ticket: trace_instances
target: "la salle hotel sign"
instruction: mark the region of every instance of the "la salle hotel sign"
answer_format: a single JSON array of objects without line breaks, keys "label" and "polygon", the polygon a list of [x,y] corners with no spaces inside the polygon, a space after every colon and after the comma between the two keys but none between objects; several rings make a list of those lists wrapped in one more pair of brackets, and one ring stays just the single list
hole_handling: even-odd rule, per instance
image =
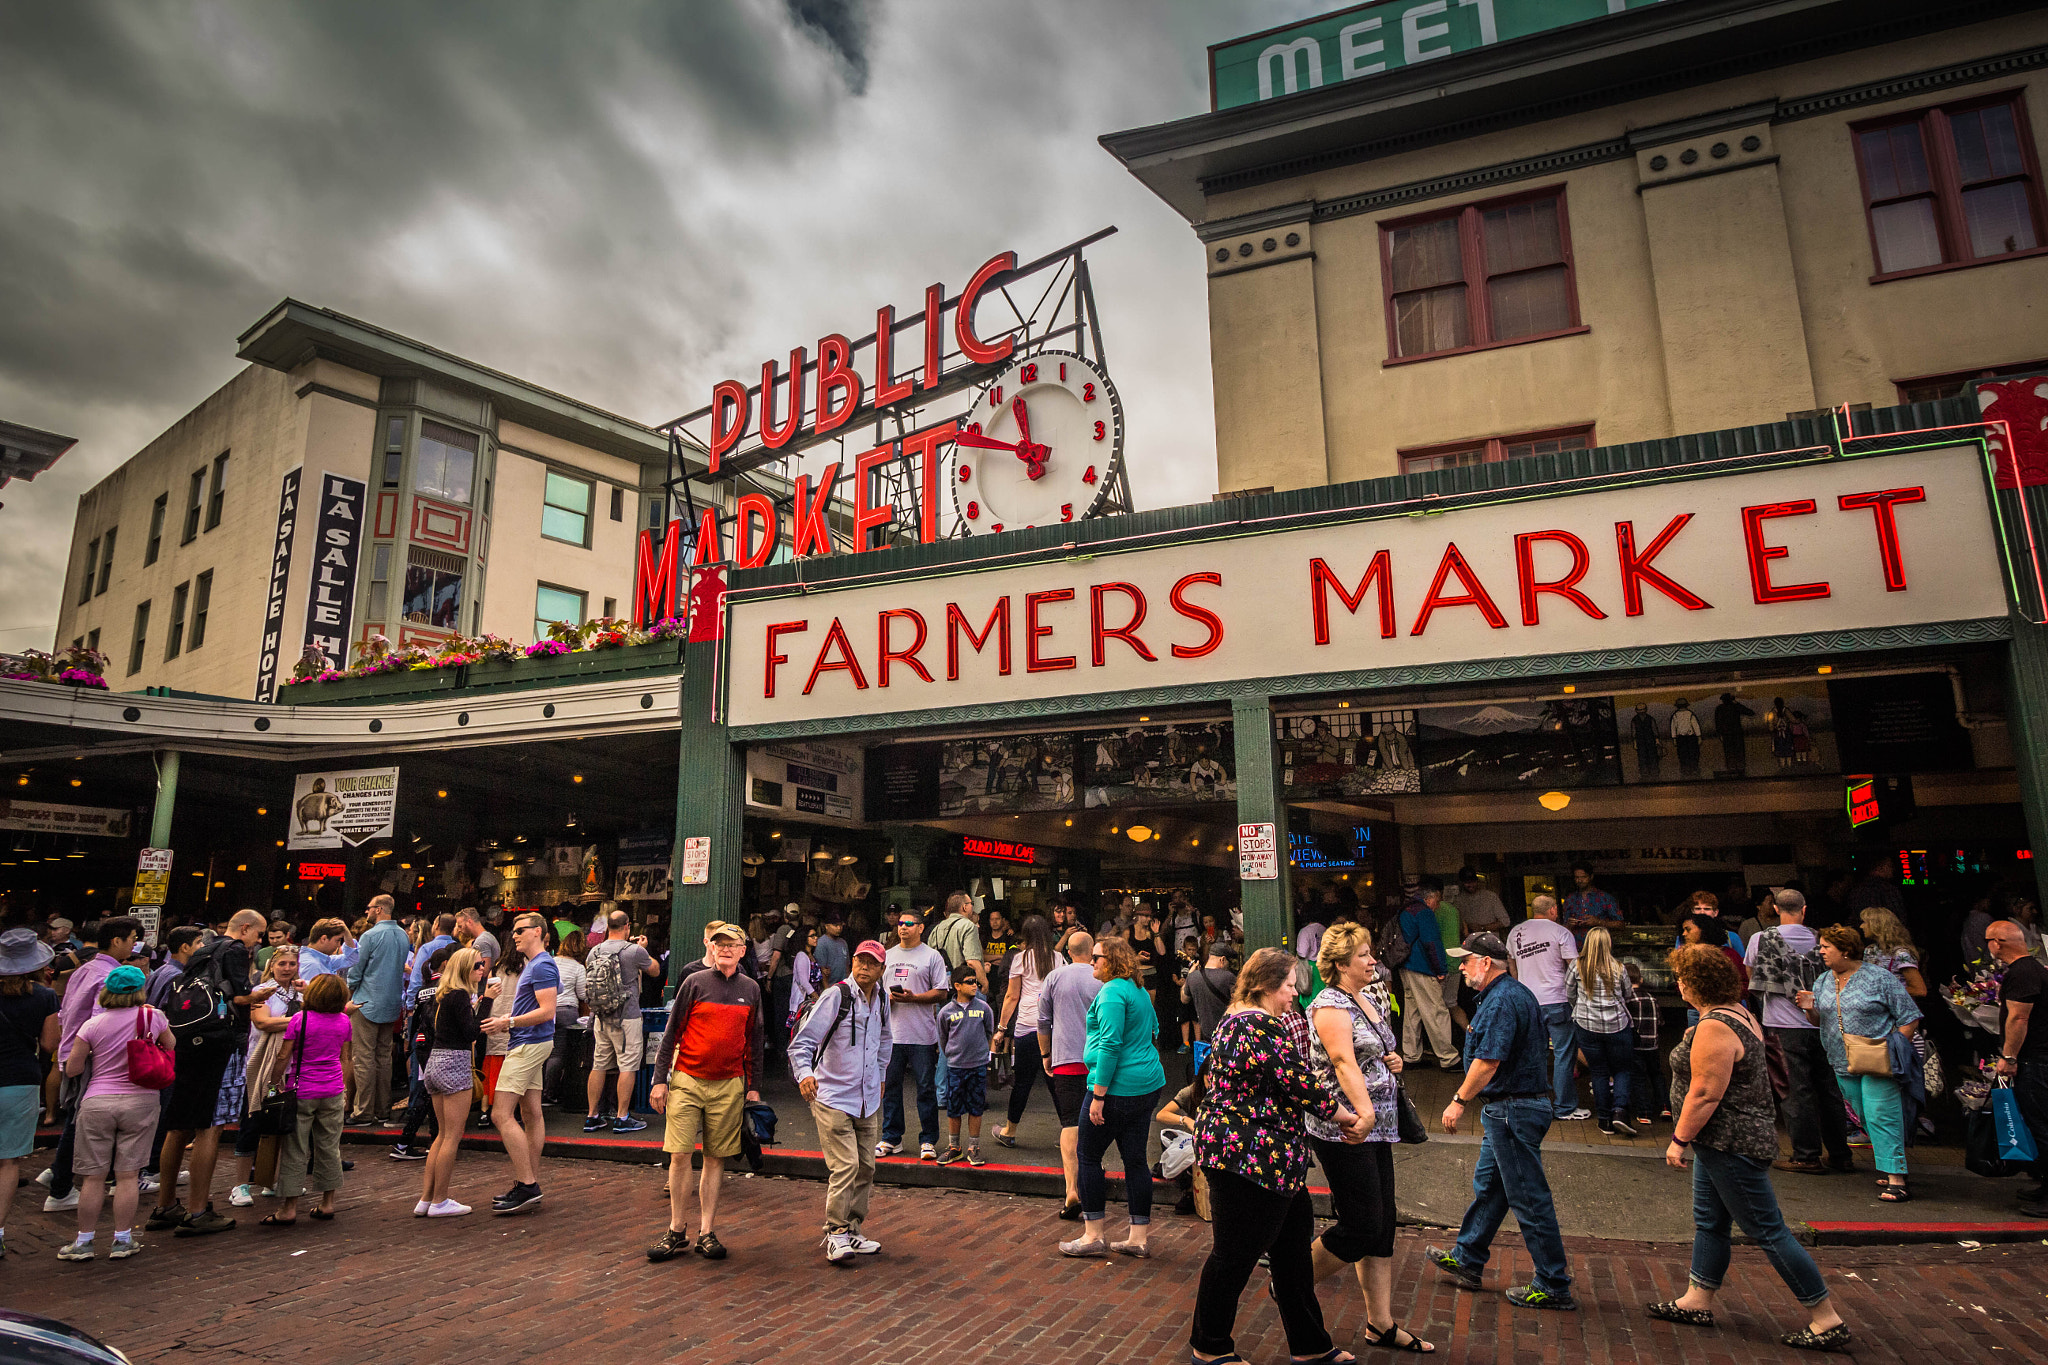
[{"label": "la salle hotel sign", "polygon": [[730,609],[727,719],[740,726],[1346,671],[2003,617],[2008,607],[1980,452],[1962,445],[1717,477],[1693,477],[1587,493],[1050,561],[1015,568],[735,600]]}]

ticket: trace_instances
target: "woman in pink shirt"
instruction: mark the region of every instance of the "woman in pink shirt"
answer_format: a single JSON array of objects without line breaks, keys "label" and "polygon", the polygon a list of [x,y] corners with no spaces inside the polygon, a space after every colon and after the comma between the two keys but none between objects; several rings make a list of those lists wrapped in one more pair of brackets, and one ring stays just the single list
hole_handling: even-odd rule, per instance
[{"label": "woman in pink shirt", "polygon": [[331,1220],[342,1175],[340,1148],[343,1120],[345,1077],[349,1074],[351,1024],[346,1011],[350,996],[344,979],[335,973],[318,976],[304,991],[304,1009],[285,1026],[284,1041],[288,1057],[287,1083],[296,1093],[297,1123],[286,1135],[278,1165],[277,1190],[281,1203],[260,1221],[262,1226],[289,1226],[296,1222],[298,1200],[309,1183],[322,1194],[319,1206],[309,1211],[316,1220]]},{"label": "woman in pink shirt", "polygon": [[140,968],[123,964],[108,973],[97,1000],[103,1012],[79,1028],[64,1069],[68,1075],[82,1075],[90,1063],[91,1073],[77,1116],[75,1168],[79,1195],[77,1239],[57,1252],[58,1259],[76,1262],[95,1259],[93,1240],[105,1193],[105,1177],[111,1169],[115,1180],[114,1211],[115,1232],[108,1259],[124,1259],[142,1249],[131,1235],[138,1198],[138,1171],[152,1159],[151,1145],[159,1115],[159,1092],[133,1083],[129,1073],[129,1042],[149,1037],[168,1049],[173,1041],[166,1016],[146,1004],[146,979]]}]

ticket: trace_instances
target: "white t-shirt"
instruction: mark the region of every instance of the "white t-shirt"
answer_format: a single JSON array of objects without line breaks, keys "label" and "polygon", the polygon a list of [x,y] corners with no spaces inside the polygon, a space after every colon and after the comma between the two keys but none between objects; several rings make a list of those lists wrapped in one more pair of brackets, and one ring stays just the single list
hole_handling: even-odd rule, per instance
[{"label": "white t-shirt", "polygon": [[1561,1005],[1567,1002],[1566,965],[1578,957],[1578,948],[1571,932],[1554,920],[1533,918],[1515,926],[1506,938],[1506,945],[1515,962],[1515,974],[1520,982],[1531,991],[1540,1005]]},{"label": "white t-shirt", "polygon": [[[1012,1020],[1014,1031],[1018,1033],[1034,1032],[1039,1015],[1039,1000],[1043,981],[1037,974],[1035,953],[1026,948],[1012,953],[1007,961],[1006,968],[1010,979],[1020,981],[1020,995],[1018,1008]],[[1053,969],[1065,964],[1066,959],[1056,951],[1052,955]]]},{"label": "white t-shirt", "polygon": [[[1767,1027],[1795,1029],[1812,1029],[1817,1028],[1791,997],[1774,994],[1764,994],[1762,1023]],[[1793,954],[1809,954],[1817,947],[1818,937],[1813,931],[1802,924],[1778,926],[1777,931]],[[1748,941],[1744,957],[1746,967],[1753,968],[1765,933],[1759,932]]]},{"label": "white t-shirt", "polygon": [[1298,932],[1295,942],[1295,956],[1312,962],[1319,950],[1322,939],[1327,931],[1327,926],[1319,922],[1311,921]]},{"label": "white t-shirt", "polygon": [[[951,970],[943,955],[925,943],[913,949],[897,946],[887,949],[883,985],[885,989],[899,988],[916,995],[950,987]],[[893,1044],[935,1045],[939,1042],[936,1019],[940,1002],[925,1004],[899,1003],[891,999],[890,1031]]]}]

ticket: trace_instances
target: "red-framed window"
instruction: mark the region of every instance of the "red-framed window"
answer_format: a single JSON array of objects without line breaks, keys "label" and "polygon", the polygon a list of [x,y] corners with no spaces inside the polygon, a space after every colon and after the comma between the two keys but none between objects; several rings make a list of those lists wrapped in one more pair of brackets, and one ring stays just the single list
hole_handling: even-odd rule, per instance
[{"label": "red-framed window", "polygon": [[1400,451],[1403,473],[1414,473],[1498,462],[1593,448],[1595,444],[1593,424],[1407,449]]},{"label": "red-framed window", "polygon": [[1564,187],[1556,186],[1380,224],[1390,363],[1536,340],[1580,330]]},{"label": "red-framed window", "polygon": [[1918,403],[1963,396],[1974,382],[2048,372],[2048,358],[2019,364],[1963,371],[1896,381],[1895,385],[1899,403]]},{"label": "red-framed window", "polygon": [[1878,279],[1995,261],[2041,250],[2044,236],[2040,173],[2022,96],[2014,92],[1852,125]]}]

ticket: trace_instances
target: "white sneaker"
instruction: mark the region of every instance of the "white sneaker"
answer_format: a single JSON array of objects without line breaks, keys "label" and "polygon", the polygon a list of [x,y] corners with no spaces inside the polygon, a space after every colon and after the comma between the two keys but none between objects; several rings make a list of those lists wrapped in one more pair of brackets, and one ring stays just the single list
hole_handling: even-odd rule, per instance
[{"label": "white sneaker", "polygon": [[877,1143],[873,1152],[878,1159],[895,1155],[902,1151],[901,1143],[893,1143],[885,1140]]},{"label": "white sneaker", "polygon": [[92,1261],[95,1257],[93,1243],[85,1243],[75,1240],[56,1251],[56,1258],[65,1261]]},{"label": "white sneaker", "polygon": [[143,1246],[140,1242],[132,1238],[125,1241],[115,1237],[110,1246],[108,1259],[113,1260],[122,1260],[133,1256],[139,1253]]},{"label": "white sneaker", "polygon": [[934,1144],[925,1143],[920,1145],[920,1153],[919,1160],[924,1161],[936,1161],[938,1155]]},{"label": "white sneaker", "polygon": [[230,1204],[235,1207],[249,1207],[253,1205],[257,1188],[252,1183],[241,1183],[232,1188],[229,1197]]},{"label": "white sneaker", "polygon": [[1558,1117],[1558,1121],[1583,1121],[1592,1117],[1591,1110],[1584,1108],[1577,1108],[1569,1113]]},{"label": "white sneaker", "polygon": [[428,1201],[424,1200],[420,1200],[416,1202],[413,1216],[418,1217],[423,1217],[428,1216],[431,1207]]},{"label": "white sneaker", "polygon": [[838,1264],[848,1261],[855,1255],[855,1249],[848,1235],[844,1233],[828,1233],[824,1240],[824,1249],[828,1263]]},{"label": "white sneaker", "polygon": [[854,1252],[864,1255],[870,1255],[878,1253],[881,1249],[881,1244],[877,1241],[868,1238],[857,1232],[847,1232],[847,1236]]},{"label": "white sneaker", "polygon": [[156,1193],[162,1186],[159,1177],[151,1175],[139,1176],[138,1183],[138,1193],[143,1195]]},{"label": "white sneaker", "polygon": [[180,1186],[185,1186],[190,1184],[190,1171],[181,1169],[178,1174],[176,1183]]},{"label": "white sneaker", "polygon": [[53,1175],[53,1168],[47,1167],[35,1177],[35,1183],[47,1189],[52,1185]]},{"label": "white sneaker", "polygon": [[451,1197],[428,1207],[426,1217],[449,1217],[466,1215],[472,1212],[471,1207],[456,1202]]},{"label": "white sneaker", "polygon": [[76,1209],[79,1201],[79,1191],[75,1185],[73,1189],[63,1197],[45,1197],[43,1211],[47,1213],[64,1211]]}]

